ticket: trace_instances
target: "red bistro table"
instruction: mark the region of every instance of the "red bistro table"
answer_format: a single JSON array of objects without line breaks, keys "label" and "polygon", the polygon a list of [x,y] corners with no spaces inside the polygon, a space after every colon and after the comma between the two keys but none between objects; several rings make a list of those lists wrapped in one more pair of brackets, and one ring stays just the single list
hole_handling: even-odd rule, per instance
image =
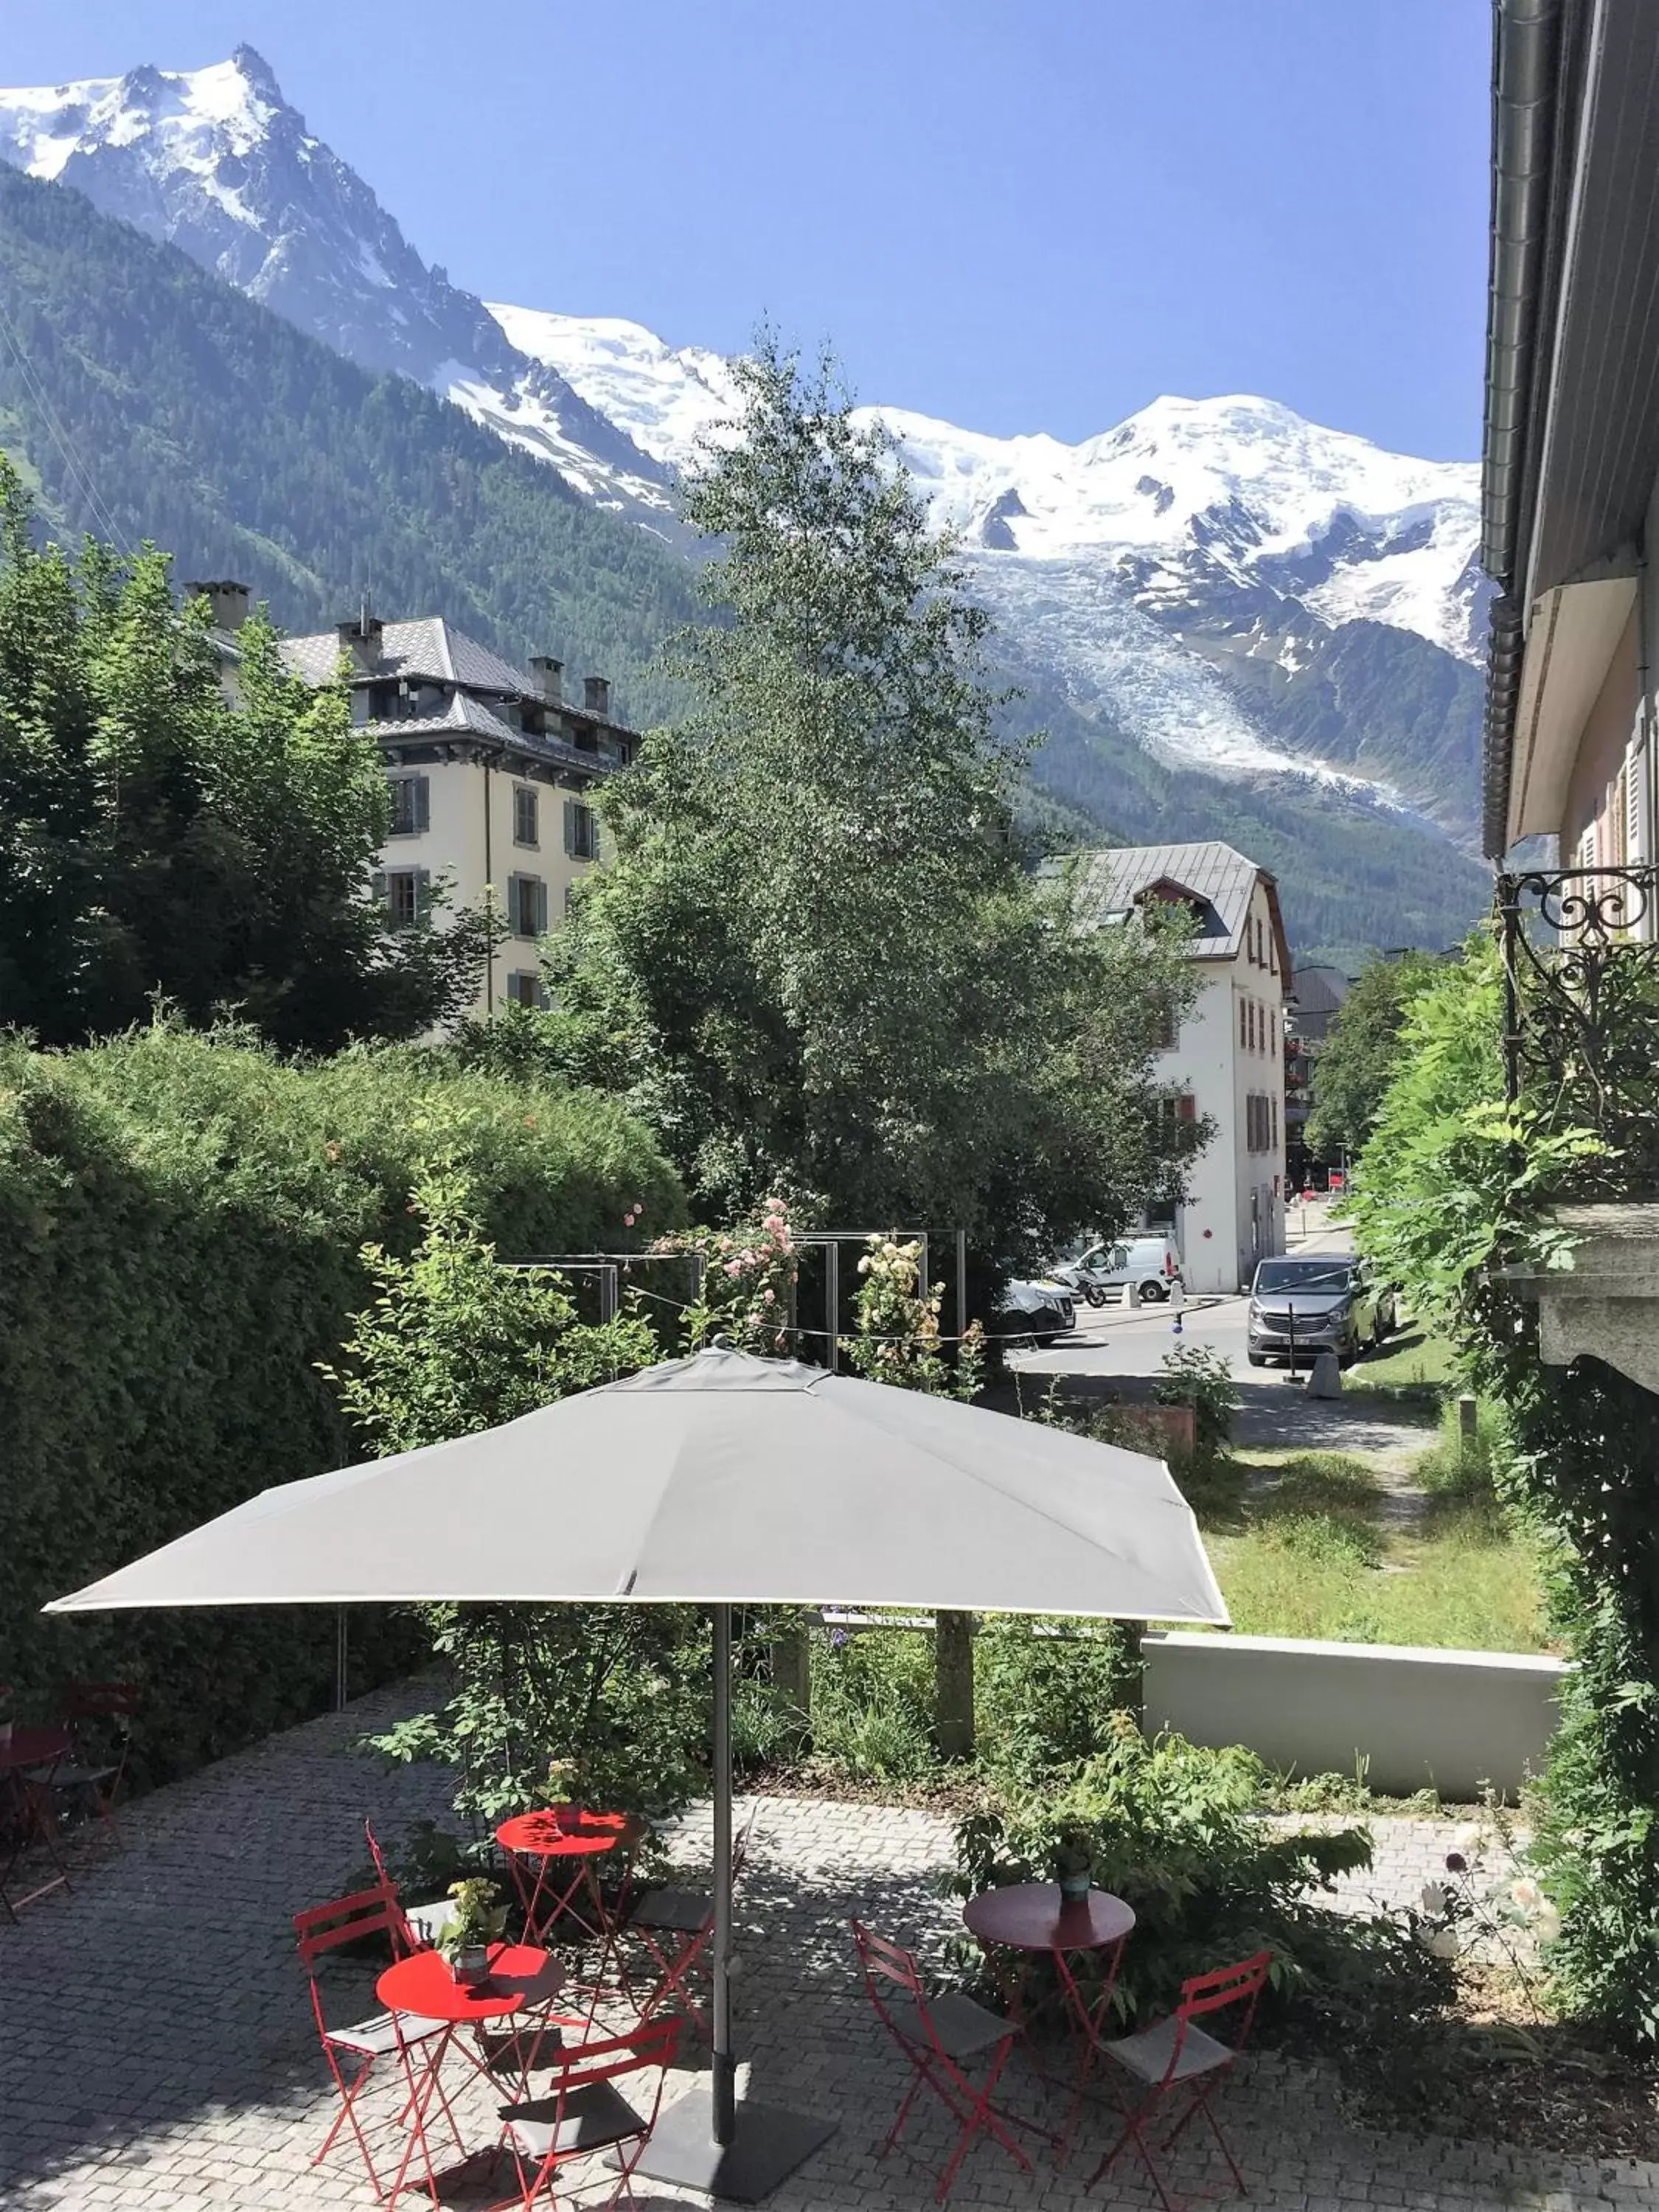
[{"label": "red bistro table", "polygon": [[[32,1902],[58,1887],[70,1887],[68,1872],[58,1851],[50,1808],[50,1776],[70,1748],[70,1731],[63,1726],[15,1726],[8,1742],[0,1746],[0,1799],[9,1800],[9,1819],[0,1819],[0,1905],[15,1922],[16,1906]],[[52,1859],[56,1873],[15,1899],[8,1893],[7,1883],[33,1840],[41,1844]],[[27,1773],[31,1767],[46,1770],[40,1782],[32,1784]]]},{"label": "red bistro table", "polygon": [[[992,1888],[969,1899],[963,1908],[964,1923],[988,1953],[1048,1954],[1053,1959],[1064,2007],[1081,2045],[1076,2083],[1060,2152],[1062,2162],[1069,2146],[1115,1987],[1125,1943],[1137,1917],[1126,1901],[1095,1887],[1079,1899],[1064,1898],[1056,1884],[1034,1883]],[[1107,1954],[1102,1992],[1091,2007],[1079,1987],[1070,1960],[1090,1954]],[[1004,1984],[1012,2018],[1023,2027],[1030,2028],[1024,2004],[1024,1971]]]},{"label": "red bistro table", "polygon": [[[567,1913],[584,1931],[609,1949],[616,1939],[598,1887],[599,1860],[633,1838],[636,1825],[627,1814],[592,1812],[567,1804],[514,1816],[497,1827],[496,1840],[506,1855],[524,1911],[527,1940],[539,1943]],[[574,1900],[584,1891],[591,1920]],[[528,1862],[535,1862],[533,1880],[527,1876]]]},{"label": "red bistro table", "polygon": [[[562,1969],[548,1952],[533,1945],[489,1946],[488,1978],[467,1984],[457,1981],[447,1960],[434,1949],[412,1953],[381,1972],[376,1985],[378,2000],[389,2014],[444,2022],[444,2033],[412,2047],[399,2034],[398,2051],[409,2092],[409,2139],[388,2197],[404,2189],[416,2148],[422,2152],[427,2187],[435,2206],[442,2202],[426,2135],[426,2118],[434,2097],[449,2111],[439,2079],[443,2060],[456,2047],[488,2084],[499,2091],[499,2082],[487,2059],[460,2039],[460,2032],[510,2018],[532,2006],[546,2005],[563,1984]],[[567,2027],[585,2031],[585,2021],[548,2015],[524,2032],[520,2049],[521,2084],[535,2063],[543,2037]],[[473,2157],[487,2156],[497,2147],[490,2144]],[[414,2062],[417,2053],[423,2062],[418,2075]]]}]

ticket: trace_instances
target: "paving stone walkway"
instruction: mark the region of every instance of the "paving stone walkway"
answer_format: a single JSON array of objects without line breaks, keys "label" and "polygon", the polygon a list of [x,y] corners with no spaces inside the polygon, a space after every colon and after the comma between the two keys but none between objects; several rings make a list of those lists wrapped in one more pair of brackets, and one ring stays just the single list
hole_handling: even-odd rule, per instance
[{"label": "paving stone walkway", "polygon": [[[282,1735],[131,1808],[125,1856],[93,1855],[74,1888],[27,1908],[20,1927],[0,1926],[0,2208],[154,2212],[221,2203],[294,2212],[373,2202],[349,2140],[319,2168],[309,2164],[334,2110],[288,1923],[294,1910],[335,1893],[363,1859],[361,1820],[369,1811],[383,1837],[444,1808],[442,1778],[428,1771],[386,1770],[355,1740],[408,1705],[405,1689]],[[835,2137],[773,2201],[781,2212],[924,2206],[950,2147],[949,2126],[919,2113],[908,2138],[914,2157],[875,2155],[906,2084],[902,2062],[874,2027],[855,1984],[844,1924],[851,1911],[933,1951],[953,1924],[932,1882],[948,1856],[948,1825],[927,1813],[798,1800],[763,1800],[739,1910],[740,2039],[766,2096],[841,2118]],[[1531,2154],[1346,2126],[1321,2071],[1268,2054],[1228,2090],[1230,2130],[1252,2185],[1251,2202],[1278,2212],[1487,2212],[1659,2204],[1659,2168],[1621,2163],[1550,2164]],[[951,2202],[964,2212],[1077,2212],[1103,2204],[1152,2205],[1150,2189],[1125,2168],[1091,2196],[1082,2186],[1107,2139],[1103,2113],[1060,2173],[1044,2158],[1029,2175],[984,2143],[971,2152]],[[1414,1894],[1446,1847],[1440,1823],[1381,1823],[1379,1867],[1349,1889],[1396,1902]],[[371,2011],[373,1968],[346,1965],[333,1978],[343,2018]],[[399,2097],[391,2080],[368,2093],[378,2143],[395,2142]],[[1054,2108],[1017,2059],[1004,2102],[1036,2115]],[[464,2130],[488,2141],[492,2100],[470,2087],[456,2101]],[[1184,2192],[1219,2194],[1219,2172],[1199,2154],[1182,2167]],[[686,1823],[684,1856],[707,1850],[707,1815]],[[641,2182],[642,2207],[679,2201]],[[690,2070],[672,2077],[671,2096],[694,2087]]]}]

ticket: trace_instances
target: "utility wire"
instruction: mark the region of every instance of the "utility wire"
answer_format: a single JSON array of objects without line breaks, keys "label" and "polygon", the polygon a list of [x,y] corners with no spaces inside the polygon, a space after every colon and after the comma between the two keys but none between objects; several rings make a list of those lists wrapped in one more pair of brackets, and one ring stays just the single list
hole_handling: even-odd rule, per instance
[{"label": "utility wire", "polygon": [[6,340],[28,396],[61,458],[73,489],[85,504],[97,529],[128,558],[132,556],[133,546],[101,498],[89,469],[81,459],[27,356],[19,330],[0,299],[0,336]]}]

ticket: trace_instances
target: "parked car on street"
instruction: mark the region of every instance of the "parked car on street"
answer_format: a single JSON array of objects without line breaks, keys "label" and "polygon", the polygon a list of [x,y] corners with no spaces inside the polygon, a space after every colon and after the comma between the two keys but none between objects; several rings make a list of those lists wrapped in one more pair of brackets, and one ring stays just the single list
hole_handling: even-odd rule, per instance
[{"label": "parked car on street", "polygon": [[1009,1284],[990,1325],[992,1334],[1006,1339],[1033,1340],[1046,1346],[1075,1328],[1075,1305],[1067,1287],[1049,1278],[1014,1280]]},{"label": "parked car on street", "polygon": [[1182,1282],[1181,1259],[1172,1242],[1165,1235],[1137,1235],[1113,1243],[1097,1243],[1052,1271],[1058,1280],[1082,1294],[1091,1306],[1101,1307],[1108,1303],[1162,1302],[1168,1299],[1172,1285]]},{"label": "parked car on street", "polygon": [[1319,1351],[1332,1350],[1344,1365],[1381,1344],[1397,1325],[1394,1291],[1378,1285],[1368,1263],[1351,1253],[1265,1259],[1258,1263],[1251,1285],[1248,1318],[1248,1360],[1252,1366],[1265,1366],[1271,1359],[1310,1359]]}]

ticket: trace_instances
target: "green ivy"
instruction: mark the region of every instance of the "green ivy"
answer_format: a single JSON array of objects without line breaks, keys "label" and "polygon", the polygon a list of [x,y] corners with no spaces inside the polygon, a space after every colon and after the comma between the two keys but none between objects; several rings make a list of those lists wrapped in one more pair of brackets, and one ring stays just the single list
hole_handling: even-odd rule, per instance
[{"label": "green ivy", "polygon": [[1656,1513],[1655,1399],[1634,1382],[1593,1358],[1550,1368],[1540,1362],[1537,1302],[1525,1278],[1571,1263],[1571,1239],[1551,1219],[1552,1205],[1577,1197],[1607,1148],[1595,1133],[1556,1119],[1559,1101],[1524,1097],[1512,1110],[1502,1103],[1502,981],[1495,945],[1484,935],[1414,1000],[1401,1038],[1407,1053],[1362,1160],[1353,1211],[1361,1246],[1403,1287],[1416,1314],[1450,1336],[1475,1387],[1504,1409],[1500,1492],[1536,1526],[1546,1545],[1552,1614],[1576,1663],[1562,1686],[1562,1717],[1540,1791],[1534,1856],[1564,1924],[1547,1953],[1558,2001],[1634,2045],[1659,2046],[1659,1512]]}]

